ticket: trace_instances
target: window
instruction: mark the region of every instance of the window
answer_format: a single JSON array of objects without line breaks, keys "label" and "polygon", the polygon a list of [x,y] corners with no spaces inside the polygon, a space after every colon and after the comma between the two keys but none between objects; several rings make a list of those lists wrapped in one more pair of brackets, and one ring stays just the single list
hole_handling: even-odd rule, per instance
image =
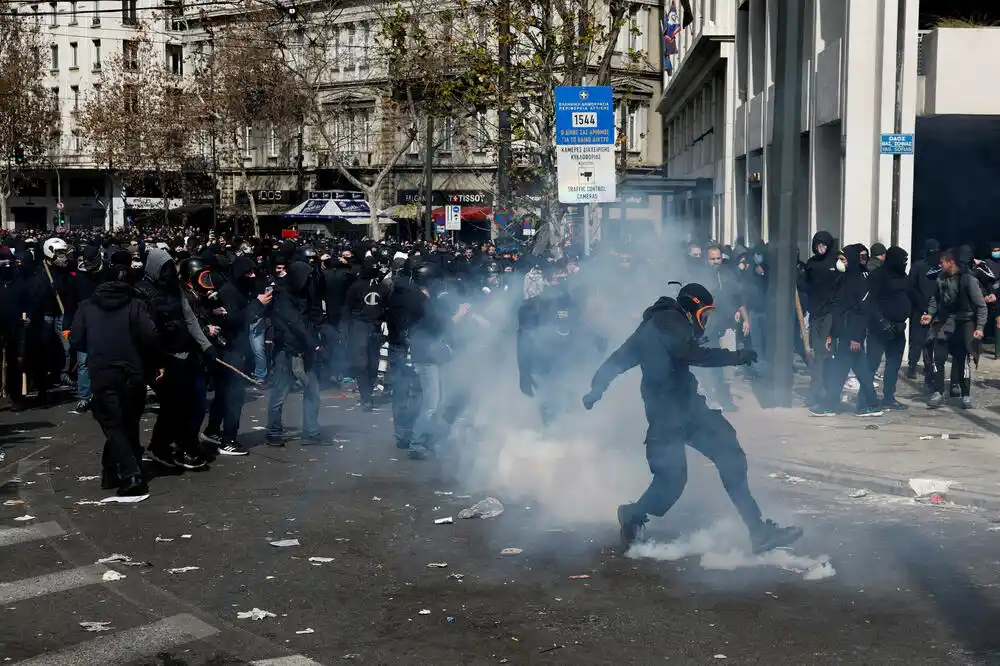
[{"label": "window", "polygon": [[58,6],[56,2],[49,2],[50,26],[58,26]]},{"label": "window", "polygon": [[166,46],[167,58],[167,62],[169,70],[174,76],[183,76],[184,62],[183,46],[179,45],[170,44]]},{"label": "window", "polygon": [[253,136],[252,131],[253,130],[252,125],[248,124],[244,129],[243,143],[244,153],[244,159],[251,159],[251,144]]},{"label": "window", "polygon": [[77,129],[72,131],[73,150],[76,154],[82,152],[82,141],[80,133]]},{"label": "window", "polygon": [[362,152],[369,152],[371,149],[371,111],[366,110],[359,113],[358,129],[359,133],[359,150]]},{"label": "window", "polygon": [[57,112],[60,110],[59,89],[58,87],[53,87],[51,90],[51,94],[54,107]]},{"label": "window", "polygon": [[354,69],[355,63],[356,35],[356,28],[352,25],[346,29],[346,55],[344,65],[344,69]]},{"label": "window", "polygon": [[122,0],[121,4],[122,10],[122,23],[126,25],[137,25],[137,0]]},{"label": "window", "polygon": [[93,69],[96,71],[101,69],[102,64],[101,41],[100,39],[93,39],[92,42],[94,50],[94,60]]},{"label": "window", "polygon": [[72,110],[75,112],[79,112],[80,92],[79,86],[72,86],[70,87],[72,98]]},{"label": "window", "polygon": [[487,146],[489,141],[489,133],[488,118],[485,113],[478,113],[475,120],[475,134],[473,144],[474,150],[478,152],[485,152]]},{"label": "window", "polygon": [[134,70],[138,69],[138,43],[131,41],[123,41],[123,65],[126,70]]},{"label": "window", "polygon": [[270,158],[278,158],[278,137],[276,128],[272,122],[269,127],[269,131],[268,154]]},{"label": "window", "polygon": [[76,25],[78,22],[77,6],[78,4],[75,0],[71,0],[70,5],[70,14],[69,25]]},{"label": "window", "polygon": [[368,23],[363,23],[361,27],[361,31],[359,55],[359,67],[364,68],[368,66],[371,46],[371,25]]},{"label": "window", "polygon": [[58,45],[51,45],[50,48],[51,56],[51,60],[50,69],[53,71],[58,71],[59,67],[59,60]]},{"label": "window", "polygon": [[447,117],[440,120],[438,124],[437,148],[440,152],[449,153],[453,151],[454,128],[455,124],[454,118]]},{"label": "window", "polygon": [[74,42],[70,44],[71,56],[70,69],[78,69],[79,65],[78,60],[78,43]]}]

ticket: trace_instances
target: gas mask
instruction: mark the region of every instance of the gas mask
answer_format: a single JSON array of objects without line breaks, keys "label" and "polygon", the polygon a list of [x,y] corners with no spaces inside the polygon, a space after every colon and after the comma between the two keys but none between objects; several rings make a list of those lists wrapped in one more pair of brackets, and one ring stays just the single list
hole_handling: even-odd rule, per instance
[{"label": "gas mask", "polygon": [[60,268],[64,268],[68,266],[69,261],[69,257],[65,251],[57,252],[52,261],[53,265]]}]

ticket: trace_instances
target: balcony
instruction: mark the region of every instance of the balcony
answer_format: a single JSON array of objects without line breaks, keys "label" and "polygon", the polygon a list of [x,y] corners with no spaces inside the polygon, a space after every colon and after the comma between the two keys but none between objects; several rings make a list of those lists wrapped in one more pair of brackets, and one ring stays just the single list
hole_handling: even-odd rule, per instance
[{"label": "balcony", "polygon": [[940,28],[921,34],[918,52],[917,116],[950,115],[1000,115],[1000,88],[995,84],[1000,78],[1000,28]]}]

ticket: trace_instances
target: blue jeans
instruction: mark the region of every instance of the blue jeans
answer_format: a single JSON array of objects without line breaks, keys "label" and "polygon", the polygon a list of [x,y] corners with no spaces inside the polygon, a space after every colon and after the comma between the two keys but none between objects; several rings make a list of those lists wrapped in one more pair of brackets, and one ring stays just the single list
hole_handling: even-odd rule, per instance
[{"label": "blue jeans", "polygon": [[267,361],[265,347],[266,319],[262,318],[250,324],[250,345],[254,358],[254,368],[253,375],[255,379],[262,382],[267,378]]},{"label": "blue jeans", "polygon": [[63,337],[63,315],[44,315],[44,321],[45,329],[53,331],[59,340],[62,347],[64,356],[61,374],[64,375],[69,372],[71,365],[69,351],[69,341]]},{"label": "blue jeans", "polygon": [[78,375],[77,398],[81,401],[89,401],[92,397],[92,390],[88,364],[88,357],[87,352],[77,351],[77,369]]},{"label": "blue jeans", "polygon": [[441,371],[439,366],[431,364],[421,364],[413,363],[413,370],[417,377],[420,388],[420,407],[412,431],[412,443],[428,446],[432,445],[444,430],[439,412],[442,399]]},{"label": "blue jeans", "polygon": [[320,432],[318,417],[320,398],[317,373],[313,362],[300,356],[293,356],[282,350],[275,353],[268,399],[267,437],[279,437],[283,434],[282,413],[284,402],[296,379],[300,381],[303,387],[303,404],[302,409],[303,421],[302,432],[305,437],[318,436]]}]

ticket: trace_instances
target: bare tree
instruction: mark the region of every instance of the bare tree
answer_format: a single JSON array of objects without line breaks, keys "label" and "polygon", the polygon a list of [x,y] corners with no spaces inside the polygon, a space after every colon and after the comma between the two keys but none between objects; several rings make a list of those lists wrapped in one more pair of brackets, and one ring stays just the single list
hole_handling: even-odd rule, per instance
[{"label": "bare tree", "polygon": [[124,44],[122,53],[109,61],[102,70],[100,88],[86,103],[79,119],[81,133],[97,162],[116,174],[130,187],[140,192],[150,176],[154,179],[163,201],[163,221],[168,222],[170,191],[183,190],[193,157],[198,153],[198,140],[201,135],[202,119],[199,106],[183,78],[167,70],[162,51],[150,40],[141,36]]},{"label": "bare tree", "polygon": [[43,46],[36,25],[5,11],[0,14],[0,221],[5,229],[8,225],[8,200],[18,189],[26,172],[57,141],[60,124],[57,102],[43,84]]}]

